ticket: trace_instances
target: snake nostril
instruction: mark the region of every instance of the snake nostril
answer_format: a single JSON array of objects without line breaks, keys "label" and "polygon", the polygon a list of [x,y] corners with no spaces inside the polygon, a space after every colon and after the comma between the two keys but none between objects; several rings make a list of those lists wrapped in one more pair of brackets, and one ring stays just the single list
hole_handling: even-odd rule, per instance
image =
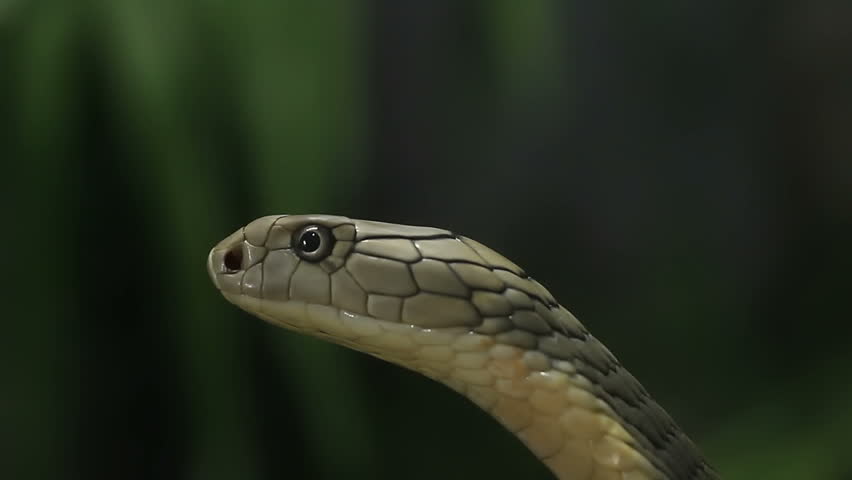
[{"label": "snake nostril", "polygon": [[226,252],[224,256],[223,263],[227,273],[233,273],[242,269],[243,253],[242,245],[238,244]]}]

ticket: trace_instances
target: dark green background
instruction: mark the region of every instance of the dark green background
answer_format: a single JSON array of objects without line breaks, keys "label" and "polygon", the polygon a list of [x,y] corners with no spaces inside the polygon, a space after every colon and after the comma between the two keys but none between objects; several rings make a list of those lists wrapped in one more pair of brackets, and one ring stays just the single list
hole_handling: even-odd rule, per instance
[{"label": "dark green background", "polygon": [[478,239],[523,265],[612,349],[702,447],[715,466],[729,479],[851,479],[850,432],[852,428],[852,307],[852,3],[845,1],[548,2],[168,0],[1,0],[0,5],[0,123],[4,177],[2,359],[0,370],[0,472],[1,478],[372,479],[546,479],[550,476],[515,439],[473,406],[440,385],[362,355],[271,327],[238,311],[219,297],[204,271],[207,249],[244,223],[264,214],[321,212],[448,228]]}]

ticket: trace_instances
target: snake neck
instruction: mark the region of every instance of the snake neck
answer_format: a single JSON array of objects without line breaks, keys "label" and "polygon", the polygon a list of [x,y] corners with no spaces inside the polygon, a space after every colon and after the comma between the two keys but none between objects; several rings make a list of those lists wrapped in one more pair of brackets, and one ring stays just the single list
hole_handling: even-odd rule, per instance
[{"label": "snake neck", "polygon": [[[302,332],[302,325],[280,322],[281,318],[310,318],[313,325],[322,325],[321,331],[312,334],[413,370],[444,384],[471,400],[519,438],[560,480],[710,480],[718,478],[705,462],[695,447],[622,366],[609,373],[622,386],[634,382],[632,389],[639,389],[644,402],[627,421],[624,417],[626,406],[617,411],[610,402],[616,397],[602,390],[605,379],[587,377],[591,374],[584,366],[589,360],[568,360],[553,358],[540,350],[532,350],[500,342],[494,335],[476,333],[465,327],[432,329],[384,321],[365,321],[361,316],[326,307],[312,308],[292,303],[264,309],[257,300],[241,298],[237,303],[266,320]],[[653,444],[637,425],[648,431],[664,429],[663,444]],[[603,348],[591,335],[585,341],[595,352]]]},{"label": "snake neck", "polygon": [[[460,333],[454,329],[438,332],[388,324],[386,335],[377,336],[374,355],[420,373],[444,384],[466,397],[491,415],[516,436],[561,480],[646,480],[667,478],[636,449],[636,439],[616,420],[611,408],[591,392],[592,384],[574,370],[570,362],[562,362],[561,369],[551,368],[552,362],[542,353],[496,342],[492,336],[470,332]],[[430,339],[428,344],[420,344],[424,338]]]}]

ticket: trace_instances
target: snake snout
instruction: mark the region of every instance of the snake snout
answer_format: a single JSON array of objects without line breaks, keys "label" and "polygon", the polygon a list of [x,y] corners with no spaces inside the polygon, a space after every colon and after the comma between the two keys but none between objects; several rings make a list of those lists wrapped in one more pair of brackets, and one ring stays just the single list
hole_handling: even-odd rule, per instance
[{"label": "snake snout", "polygon": [[242,228],[219,243],[208,253],[207,268],[209,276],[218,289],[225,291],[236,290],[232,293],[239,293],[238,285],[245,273],[250,254],[247,250],[247,244]]}]

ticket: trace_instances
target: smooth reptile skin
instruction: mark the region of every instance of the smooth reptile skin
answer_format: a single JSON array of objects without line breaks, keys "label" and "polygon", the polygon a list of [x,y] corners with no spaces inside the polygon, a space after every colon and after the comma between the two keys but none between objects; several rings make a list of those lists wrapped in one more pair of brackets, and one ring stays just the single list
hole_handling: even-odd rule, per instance
[{"label": "smooth reptile skin", "polygon": [[[693,443],[639,383],[599,341],[541,285],[511,261],[475,241],[438,228],[406,226],[323,215],[280,215],[259,218],[220,242],[208,255],[208,269],[213,282],[226,299],[252,314],[271,323],[332,341],[406,367],[448,385],[484,409],[510,430],[561,480],[718,479]],[[309,225],[325,226],[333,244],[328,256],[318,261],[303,260],[294,250],[297,232]]]}]

